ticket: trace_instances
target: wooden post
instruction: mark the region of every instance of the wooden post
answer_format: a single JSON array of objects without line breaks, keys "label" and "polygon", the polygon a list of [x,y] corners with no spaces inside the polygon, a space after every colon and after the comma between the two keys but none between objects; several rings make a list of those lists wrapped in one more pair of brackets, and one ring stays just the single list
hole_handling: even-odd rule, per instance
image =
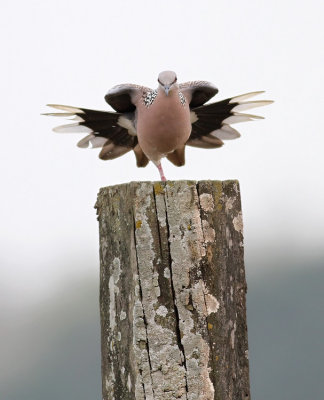
[{"label": "wooden post", "polygon": [[157,182],[135,182],[100,189],[96,206],[98,214],[100,234],[100,303],[102,338],[102,383],[104,400],[250,400],[249,383],[247,331],[245,294],[246,288],[243,253],[242,217],[238,181],[169,181],[165,183]]}]

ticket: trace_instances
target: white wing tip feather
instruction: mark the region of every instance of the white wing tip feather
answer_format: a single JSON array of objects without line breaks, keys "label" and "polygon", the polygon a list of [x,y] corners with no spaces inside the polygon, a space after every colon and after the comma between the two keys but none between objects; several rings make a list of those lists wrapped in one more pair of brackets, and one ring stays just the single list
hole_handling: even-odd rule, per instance
[{"label": "white wing tip feather", "polygon": [[70,124],[58,126],[54,128],[53,129],[54,132],[59,133],[91,133],[92,131],[91,129],[83,125],[81,125],[78,123],[73,123],[75,124]]},{"label": "white wing tip feather", "polygon": [[107,138],[95,136],[93,133],[92,133],[81,139],[77,144],[77,146],[80,148],[97,148],[102,147],[107,143],[109,143],[109,140]]},{"label": "white wing tip feather", "polygon": [[85,112],[76,107],[69,106],[56,104],[47,104],[47,106],[53,108],[61,110],[66,111],[73,114],[78,113],[83,113]]},{"label": "white wing tip feather", "polygon": [[91,139],[95,136],[92,132],[91,134],[88,135],[82,139],[77,143],[77,146],[80,148],[89,148],[90,140]]},{"label": "white wing tip feather", "polygon": [[244,94],[233,97],[229,102],[230,104],[242,101],[255,96],[259,95],[263,93],[265,93],[265,91],[254,91],[256,92],[251,92]]},{"label": "white wing tip feather", "polygon": [[264,119],[264,117],[260,116],[253,115],[249,114],[236,113],[234,112],[233,114],[224,120],[223,119],[223,124],[231,125],[232,124],[249,121],[253,121],[259,119]]},{"label": "white wing tip feather", "polygon": [[254,108],[265,106],[273,103],[275,101],[269,100],[257,100],[259,101],[254,101],[244,102],[240,103],[231,110],[234,111],[244,111],[249,109]]},{"label": "white wing tip feather", "polygon": [[233,97],[229,102],[231,104],[238,103],[232,110],[232,115],[224,120],[223,123],[232,124],[240,122],[251,121],[258,119],[264,119],[264,117],[250,114],[242,114],[237,111],[244,111],[249,109],[268,105],[273,103],[273,100],[256,100],[244,102],[244,100],[248,99],[254,96],[264,93],[266,91],[256,91]]},{"label": "white wing tip feather", "polygon": [[239,132],[230,126],[226,124],[224,124],[220,129],[213,131],[209,134],[212,136],[222,140],[232,140],[240,137],[241,136]]},{"label": "white wing tip feather", "polygon": [[42,113],[44,114],[40,114],[46,116],[63,117],[71,117],[75,116],[75,113]]}]

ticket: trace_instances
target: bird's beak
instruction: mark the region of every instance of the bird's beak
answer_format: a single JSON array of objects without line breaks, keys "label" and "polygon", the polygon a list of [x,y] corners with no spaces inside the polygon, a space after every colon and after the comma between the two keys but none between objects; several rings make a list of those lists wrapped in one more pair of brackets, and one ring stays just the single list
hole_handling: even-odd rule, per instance
[{"label": "bird's beak", "polygon": [[166,94],[168,97],[169,89],[170,91],[170,86],[166,85],[165,84],[164,89]]}]

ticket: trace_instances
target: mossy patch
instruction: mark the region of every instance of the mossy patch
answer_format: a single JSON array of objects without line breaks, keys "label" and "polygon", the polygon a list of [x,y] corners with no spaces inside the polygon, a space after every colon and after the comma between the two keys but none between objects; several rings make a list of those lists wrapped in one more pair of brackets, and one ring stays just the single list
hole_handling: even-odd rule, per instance
[{"label": "mossy patch", "polygon": [[155,194],[162,194],[164,193],[164,189],[162,185],[159,183],[155,183],[154,186],[154,190]]}]

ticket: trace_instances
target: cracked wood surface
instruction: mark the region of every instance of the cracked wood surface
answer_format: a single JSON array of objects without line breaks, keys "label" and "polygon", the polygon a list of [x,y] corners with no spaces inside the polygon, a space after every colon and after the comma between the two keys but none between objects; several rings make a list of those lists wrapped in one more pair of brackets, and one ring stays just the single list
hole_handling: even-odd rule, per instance
[{"label": "cracked wood surface", "polygon": [[165,182],[134,182],[100,189],[96,206],[99,221],[100,243],[100,301],[102,356],[102,387],[104,400],[250,400],[246,311],[246,286],[243,256],[243,230],[239,186],[238,181],[169,181]]}]

